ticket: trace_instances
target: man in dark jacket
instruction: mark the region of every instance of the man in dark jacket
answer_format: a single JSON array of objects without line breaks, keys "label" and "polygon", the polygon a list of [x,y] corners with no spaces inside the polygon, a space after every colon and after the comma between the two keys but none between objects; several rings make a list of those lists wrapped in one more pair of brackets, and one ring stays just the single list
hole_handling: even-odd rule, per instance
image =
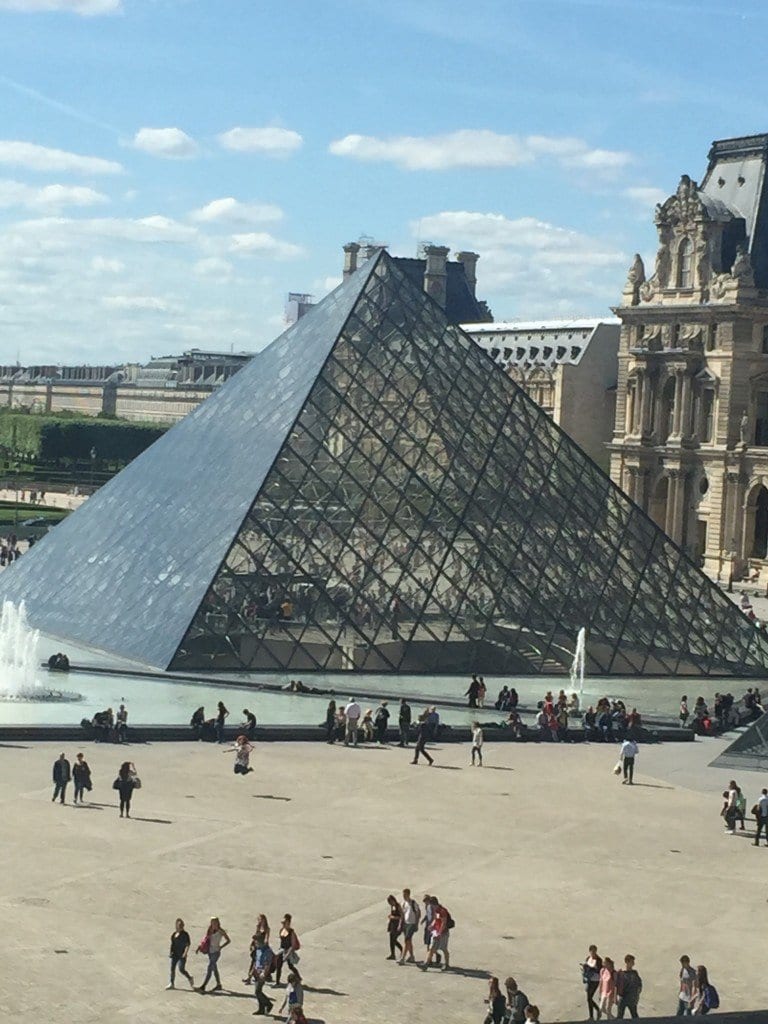
[{"label": "man in dark jacket", "polygon": [[71,771],[70,764],[63,751],[54,763],[52,771],[52,779],[54,783],[54,790],[52,798],[52,803],[60,795],[60,802],[65,804],[65,798],[66,788],[71,778]]},{"label": "man in dark jacket", "polygon": [[624,1019],[625,1011],[629,1011],[630,1018],[638,1018],[638,1004],[642,988],[642,981],[635,967],[635,957],[629,954],[624,957],[625,968],[617,973],[618,1019]]},{"label": "man in dark jacket", "polygon": [[405,698],[401,698],[398,721],[400,734],[400,747],[407,747],[409,739],[412,715],[411,709]]}]

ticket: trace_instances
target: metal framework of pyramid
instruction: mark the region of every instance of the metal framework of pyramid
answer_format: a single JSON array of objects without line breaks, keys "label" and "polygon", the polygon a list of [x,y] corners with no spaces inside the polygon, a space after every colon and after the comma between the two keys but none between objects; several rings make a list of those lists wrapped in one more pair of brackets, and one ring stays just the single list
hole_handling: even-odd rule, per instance
[{"label": "metal framework of pyramid", "polygon": [[552,673],[568,669],[579,628],[587,628],[587,671],[591,674],[765,675],[768,645],[762,634],[522,391],[382,252],[243,368],[231,381],[172,429],[0,577],[0,597],[26,601],[31,622],[46,633],[164,669],[417,672]]}]

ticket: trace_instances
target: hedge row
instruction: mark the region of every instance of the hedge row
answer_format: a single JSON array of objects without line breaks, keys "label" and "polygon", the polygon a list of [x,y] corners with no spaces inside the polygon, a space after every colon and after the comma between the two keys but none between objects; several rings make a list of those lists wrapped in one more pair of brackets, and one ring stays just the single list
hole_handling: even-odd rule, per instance
[{"label": "hedge row", "polygon": [[139,424],[118,420],[104,420],[92,418],[75,419],[25,414],[0,415],[0,446],[9,456],[18,455],[26,459],[60,463],[75,462],[90,462],[91,450],[95,449],[99,462],[128,463],[158,439],[167,428],[160,425]]}]

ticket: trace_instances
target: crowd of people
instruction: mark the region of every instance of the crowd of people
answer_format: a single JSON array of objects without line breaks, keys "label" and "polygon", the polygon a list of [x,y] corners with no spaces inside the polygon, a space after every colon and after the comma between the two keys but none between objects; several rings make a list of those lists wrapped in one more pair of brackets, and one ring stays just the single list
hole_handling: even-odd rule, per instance
[{"label": "crowd of people", "polygon": [[[736,835],[738,823],[740,831],[746,832],[746,814],[747,800],[745,794],[735,780],[731,780],[728,789],[722,792],[723,801],[720,813],[724,820],[724,833],[731,836]],[[761,834],[765,835],[765,842],[768,847],[768,789],[763,788],[751,808],[750,813],[755,819],[755,833],[753,841],[755,846],[759,846]]]},{"label": "crowd of people", "polygon": [[[274,989],[281,987],[282,971],[286,968],[286,985],[283,1001],[276,1013],[292,1024],[307,1024],[304,1012],[304,985],[299,969],[301,943],[292,922],[291,914],[284,914],[279,930],[273,940],[267,916],[260,912],[250,941],[243,984],[254,987],[254,996],[258,1005],[254,1015],[271,1015],[277,1002],[263,991],[268,984]],[[232,940],[217,916],[213,917],[200,941],[195,948],[195,954],[206,957],[204,978],[196,987],[193,975],[187,969],[192,940],[182,918],[177,919],[171,936],[169,949],[170,977],[166,990],[175,990],[177,973],[185,978],[191,989],[199,993],[218,992],[223,990],[219,966],[221,955]],[[216,982],[208,989],[210,981]]]},{"label": "crowd of people", "polygon": [[[638,1008],[643,986],[642,980],[637,970],[635,957],[631,953],[624,956],[623,967],[617,969],[613,958],[599,955],[597,946],[590,945],[587,955],[581,965],[582,982],[585,988],[588,1015],[590,1020],[624,1018],[627,1012],[630,1018],[638,1018]],[[716,989],[709,981],[707,969],[703,964],[693,969],[689,955],[682,955],[680,959],[680,968],[678,976],[676,1016],[704,1015],[719,1007],[719,996]]]}]

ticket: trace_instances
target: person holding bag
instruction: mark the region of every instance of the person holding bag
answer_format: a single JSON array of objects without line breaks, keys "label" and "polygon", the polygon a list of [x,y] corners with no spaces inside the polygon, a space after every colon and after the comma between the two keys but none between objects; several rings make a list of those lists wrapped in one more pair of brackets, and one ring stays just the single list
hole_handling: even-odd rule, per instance
[{"label": "person holding bag", "polygon": [[120,802],[120,817],[130,817],[130,813],[131,801],[134,790],[141,788],[141,781],[136,772],[135,765],[131,762],[124,762],[120,767],[117,777],[113,783],[113,788],[119,792]]},{"label": "person holding bag", "polygon": [[221,926],[218,918],[214,916],[211,920],[208,928],[196,951],[198,953],[202,953],[208,956],[208,965],[205,977],[201,985],[194,990],[202,993],[206,991],[206,986],[211,977],[215,977],[216,983],[212,991],[221,991],[222,987],[218,967],[218,962],[222,951],[231,941],[227,933]]},{"label": "person holding bag", "polygon": [[279,986],[283,964],[287,963],[300,982],[302,979],[297,967],[300,958],[298,952],[301,946],[298,936],[292,926],[292,918],[290,914],[285,914],[281,924],[279,935],[280,948],[277,954],[275,962],[275,985]]}]

